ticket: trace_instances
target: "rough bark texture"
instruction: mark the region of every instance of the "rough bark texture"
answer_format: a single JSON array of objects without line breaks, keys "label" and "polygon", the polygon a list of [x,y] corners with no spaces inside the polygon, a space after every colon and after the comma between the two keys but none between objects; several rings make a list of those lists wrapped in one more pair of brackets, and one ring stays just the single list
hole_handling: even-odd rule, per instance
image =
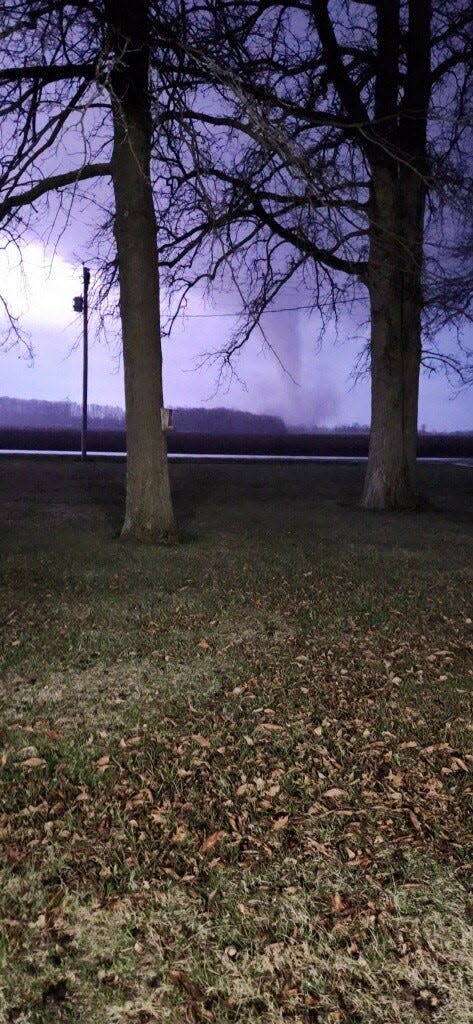
[{"label": "rough bark texture", "polygon": [[162,362],[159,313],[159,273],[156,223],[150,174],[151,136],[148,89],[147,2],[135,0],[133,4],[111,2],[108,6],[109,21],[115,34],[115,51],[119,56],[119,62],[111,77],[112,100],[114,109],[114,145],[112,159],[112,177],[115,200],[115,217],[114,228],[117,248],[123,344],[127,433],[127,480],[126,513],[121,537],[151,542],[172,542],[177,538],[171,498],[165,436],[161,426],[162,386]]},{"label": "rough bark texture", "polygon": [[372,219],[369,284],[371,312],[371,427],[369,457],[362,502],[368,508],[380,510],[413,507],[416,503],[415,468],[417,441],[417,414],[420,359],[420,309],[415,298],[415,280],[407,278],[402,262],[399,243],[402,228],[398,184],[392,172],[382,167],[374,172],[372,183]]},{"label": "rough bark texture", "polygon": [[376,108],[377,136],[373,150],[370,216],[369,288],[371,308],[372,413],[369,458],[362,501],[365,507],[379,510],[410,508],[417,503],[415,476],[419,378],[421,357],[422,266],[426,169],[426,129],[430,87],[430,0],[409,0],[408,62],[402,102],[398,103],[399,73],[398,62],[399,0],[380,0],[378,11],[378,61]]}]

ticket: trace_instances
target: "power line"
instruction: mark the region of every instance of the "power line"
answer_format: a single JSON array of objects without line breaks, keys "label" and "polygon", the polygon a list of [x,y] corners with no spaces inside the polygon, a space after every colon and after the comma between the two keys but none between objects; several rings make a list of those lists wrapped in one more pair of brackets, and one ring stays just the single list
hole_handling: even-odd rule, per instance
[{"label": "power line", "polygon": [[[183,311],[177,315],[184,316],[190,319],[205,318],[221,318],[238,317],[242,315],[242,311],[228,312],[191,313],[189,314]],[[313,310],[314,306],[309,304],[290,307],[280,307],[273,309],[267,309],[262,311],[259,315],[275,314],[287,312]]]}]

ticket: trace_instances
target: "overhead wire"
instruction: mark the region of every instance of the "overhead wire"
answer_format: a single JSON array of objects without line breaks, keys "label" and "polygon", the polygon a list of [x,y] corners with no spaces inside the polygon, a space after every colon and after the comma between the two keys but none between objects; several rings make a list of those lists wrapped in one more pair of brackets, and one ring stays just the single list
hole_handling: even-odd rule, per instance
[{"label": "overhead wire", "polygon": [[[221,318],[238,317],[242,315],[244,311],[224,312],[192,313],[186,313],[184,310],[176,314],[190,319],[205,318]],[[287,312],[314,310],[314,305],[309,304],[305,305],[301,305],[288,307],[280,307],[273,309],[266,309],[257,315],[260,316],[270,314],[275,314]]]}]

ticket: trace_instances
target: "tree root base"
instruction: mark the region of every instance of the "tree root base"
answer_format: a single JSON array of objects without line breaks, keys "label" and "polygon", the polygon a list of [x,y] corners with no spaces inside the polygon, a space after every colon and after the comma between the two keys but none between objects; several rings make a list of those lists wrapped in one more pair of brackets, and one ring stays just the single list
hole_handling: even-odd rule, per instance
[{"label": "tree root base", "polygon": [[179,536],[176,526],[162,530],[146,530],[128,527],[124,526],[118,538],[124,542],[129,542],[151,546],[176,546],[179,542]]}]

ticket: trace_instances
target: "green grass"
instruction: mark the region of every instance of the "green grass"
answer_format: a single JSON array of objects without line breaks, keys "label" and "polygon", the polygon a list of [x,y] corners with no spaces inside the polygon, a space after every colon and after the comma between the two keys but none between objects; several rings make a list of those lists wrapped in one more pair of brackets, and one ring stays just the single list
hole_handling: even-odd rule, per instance
[{"label": "green grass", "polygon": [[5,460],[2,464],[2,671],[0,749],[0,915],[2,920],[0,1021],[25,1024],[213,1021],[217,1024],[465,1024],[473,1020],[473,909],[467,881],[471,857],[471,617],[471,471],[453,467],[421,467],[426,502],[421,512],[401,516],[365,514],[357,505],[363,469],[355,465],[179,465],[171,468],[183,543],[171,550],[122,545],[116,538],[122,512],[124,467],[119,464]]}]

